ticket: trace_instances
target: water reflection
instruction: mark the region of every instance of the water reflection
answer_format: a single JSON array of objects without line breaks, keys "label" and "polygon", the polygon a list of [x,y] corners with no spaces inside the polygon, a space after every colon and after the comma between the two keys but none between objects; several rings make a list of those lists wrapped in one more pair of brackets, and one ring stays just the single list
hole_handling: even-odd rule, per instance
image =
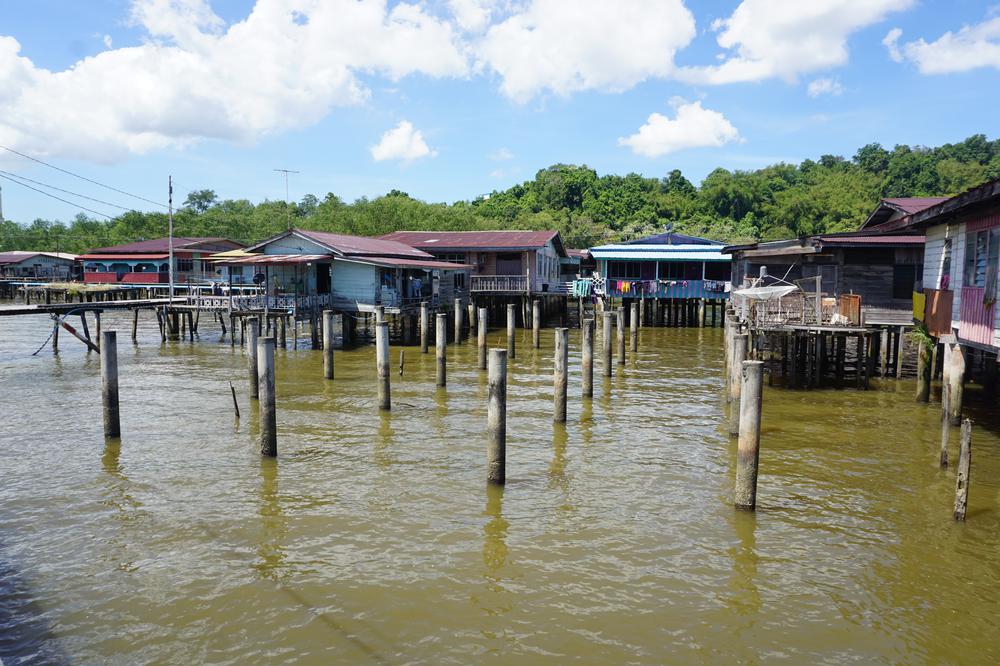
[{"label": "water reflection", "polygon": [[395,461],[394,456],[393,441],[395,432],[392,426],[391,411],[379,410],[379,426],[374,448],[374,459],[377,465],[383,468],[387,468]]},{"label": "water reflection", "polygon": [[593,399],[585,397],[581,399],[581,414],[580,421],[581,439],[584,445],[590,445],[593,440]]},{"label": "water reflection", "polygon": [[286,535],[286,519],[280,503],[278,480],[279,467],[277,459],[264,457],[260,464],[261,489],[258,513],[261,519],[261,533],[257,549],[259,561],[252,566],[260,578],[277,581],[286,575],[285,566],[286,555],[283,543]]},{"label": "water reflection", "polygon": [[[487,483],[487,502],[484,514],[488,519],[484,527],[483,554],[483,560],[486,570],[484,577],[487,583],[487,589],[491,592],[500,592],[504,590],[502,583],[503,579],[502,572],[508,561],[508,548],[506,542],[509,524],[502,514],[504,487]],[[509,604],[505,604],[501,607],[490,613],[495,614],[509,610]]]},{"label": "water reflection", "polygon": [[729,549],[733,564],[729,588],[730,594],[728,606],[742,626],[750,626],[754,624],[761,607],[761,597],[757,584],[758,565],[759,557],[756,550],[756,539],[755,534],[757,525],[755,512],[734,511],[732,513],[733,527],[740,542]]}]

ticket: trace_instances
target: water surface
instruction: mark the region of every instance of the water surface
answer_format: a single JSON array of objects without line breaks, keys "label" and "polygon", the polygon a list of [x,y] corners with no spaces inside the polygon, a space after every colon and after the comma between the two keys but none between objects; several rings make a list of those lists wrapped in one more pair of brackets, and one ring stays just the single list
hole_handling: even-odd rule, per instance
[{"label": "water surface", "polygon": [[[393,346],[392,413],[376,411],[373,347],[336,353],[336,381],[323,381],[320,352],[277,350],[278,460],[261,460],[254,438],[257,415],[247,396],[245,357],[203,319],[199,340],[161,345],[154,321],[144,312],[138,344],[131,343],[129,315],[106,314],[103,325],[118,328],[123,438],[105,442],[101,422],[99,358],[64,333],[59,351],[30,356],[50,332],[45,317],[0,318],[0,438],[4,450],[0,473],[0,655],[6,663],[46,659],[74,663],[479,663],[715,663],[727,661],[997,663],[1000,659],[1000,441],[994,409],[970,406],[976,425],[968,523],[951,521],[955,472],[937,469],[939,406],[913,403],[913,382],[888,382],[868,392],[765,390],[757,514],[738,513],[731,506],[736,442],[727,436],[721,377],[721,331],[711,329],[643,329],[640,353],[609,380],[596,367],[594,400],[579,398],[579,336],[571,331],[569,419],[565,426],[551,423],[552,331],[543,331],[540,352],[520,330],[518,357],[510,363],[507,484],[502,490],[485,486],[486,375],[477,370],[475,344],[449,346],[448,388],[434,388],[434,357],[406,347],[404,376],[395,373],[400,348]],[[229,382],[236,386],[243,418],[234,418]]]}]

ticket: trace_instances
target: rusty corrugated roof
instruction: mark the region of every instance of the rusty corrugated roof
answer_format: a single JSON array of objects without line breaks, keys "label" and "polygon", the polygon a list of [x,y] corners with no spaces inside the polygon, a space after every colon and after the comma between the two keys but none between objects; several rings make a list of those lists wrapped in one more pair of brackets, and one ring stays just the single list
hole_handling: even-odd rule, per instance
[{"label": "rusty corrugated roof", "polygon": [[[429,249],[438,248],[454,250],[497,250],[536,249],[557,238],[558,231],[530,231],[497,230],[493,231],[399,231],[381,236],[383,240],[398,241],[418,248]],[[561,242],[557,241],[557,245],[561,247]]]},{"label": "rusty corrugated roof", "polygon": [[908,197],[906,198],[888,198],[882,199],[883,202],[900,210],[908,214],[916,213],[946,200],[950,197]]},{"label": "rusty corrugated roof", "polygon": [[873,235],[862,233],[819,235],[815,237],[824,244],[837,245],[923,245],[925,240],[924,235]]},{"label": "rusty corrugated roof", "polygon": [[298,236],[330,250],[333,254],[349,257],[380,256],[393,256],[421,260],[433,259],[432,255],[405,244],[389,240],[310,230],[294,229],[282,233],[258,243],[246,249],[250,251],[256,251],[276,241],[291,235]]},{"label": "rusty corrugated roof", "polygon": [[[149,253],[169,252],[169,237],[163,237],[114,246],[92,249],[87,254],[116,254]],[[231,243],[237,246],[242,246],[242,244],[225,238],[217,237],[175,237],[173,239],[174,250],[187,249],[189,246],[212,242],[224,242]]]}]

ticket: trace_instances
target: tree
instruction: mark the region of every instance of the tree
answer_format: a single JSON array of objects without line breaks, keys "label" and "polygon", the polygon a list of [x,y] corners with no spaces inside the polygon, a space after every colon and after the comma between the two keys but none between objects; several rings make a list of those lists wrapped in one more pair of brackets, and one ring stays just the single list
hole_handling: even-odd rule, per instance
[{"label": "tree", "polygon": [[183,207],[192,210],[197,213],[204,213],[217,202],[217,196],[213,189],[203,189],[190,192],[184,202]]}]

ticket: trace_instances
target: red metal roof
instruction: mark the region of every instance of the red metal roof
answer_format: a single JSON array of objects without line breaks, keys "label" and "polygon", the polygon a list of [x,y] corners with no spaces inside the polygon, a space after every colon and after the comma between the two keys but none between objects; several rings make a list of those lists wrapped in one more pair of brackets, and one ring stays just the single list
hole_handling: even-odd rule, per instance
[{"label": "red metal roof", "polygon": [[386,266],[392,266],[404,268],[448,270],[473,270],[476,266],[449,262],[406,259],[395,257],[364,256],[366,257],[351,257],[350,260],[354,260],[365,263],[369,263]]},{"label": "red metal roof", "polygon": [[824,244],[837,245],[923,245],[925,240],[924,235],[871,235],[863,233],[820,235],[815,237]]},{"label": "red metal roof", "polygon": [[432,256],[407,244],[390,239],[362,237],[327,232],[303,230],[294,230],[297,234],[347,256],[396,256],[415,259],[432,259]]},{"label": "red metal roof", "polygon": [[558,236],[558,231],[523,231],[498,230],[494,231],[450,231],[438,232],[416,231],[399,231],[384,235],[381,239],[401,242],[416,247],[429,249],[434,248],[483,250],[496,249],[533,249],[541,247]]},{"label": "red metal roof", "polygon": [[[114,246],[92,249],[89,254],[108,253],[121,254],[169,252],[169,237],[163,237]],[[218,237],[175,237],[173,239],[173,246],[175,250],[205,243],[218,242],[229,243],[236,247],[242,247],[241,243]]]},{"label": "red metal roof", "polygon": [[950,197],[910,197],[908,198],[886,198],[881,200],[885,203],[899,209],[908,214],[915,213],[947,200]]},{"label": "red metal roof", "polygon": [[123,254],[110,254],[94,253],[79,256],[79,260],[146,260],[165,259],[169,258],[169,253],[157,254],[150,253],[144,254],[133,253]]}]

